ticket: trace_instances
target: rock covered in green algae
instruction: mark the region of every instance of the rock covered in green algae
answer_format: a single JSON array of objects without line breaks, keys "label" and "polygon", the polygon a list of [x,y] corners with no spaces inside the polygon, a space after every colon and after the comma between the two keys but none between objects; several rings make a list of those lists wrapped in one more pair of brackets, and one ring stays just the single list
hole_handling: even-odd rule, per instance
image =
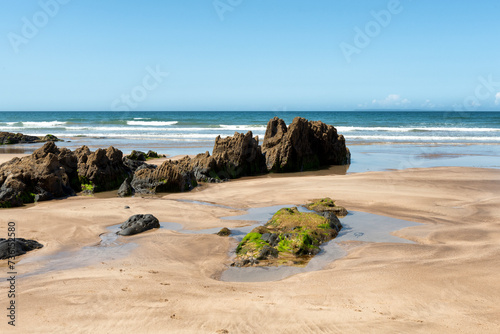
[{"label": "rock covered in green algae", "polygon": [[321,213],[330,212],[334,213],[337,217],[345,217],[348,213],[348,212],[345,208],[341,206],[336,206],[335,201],[328,197],[325,198],[312,200],[312,203],[307,204],[306,207],[307,209]]},{"label": "rock covered in green algae", "polygon": [[222,228],[217,234],[219,236],[225,237],[231,235],[231,230],[226,227]]},{"label": "rock covered in green algae", "polygon": [[336,217],[332,218],[314,213],[305,213],[299,212],[297,207],[280,209],[264,226],[260,226],[254,229],[243,238],[236,250],[236,261],[231,265],[239,267],[255,265],[262,266],[269,266],[286,264],[289,265],[305,265],[313,256],[319,252],[319,246],[324,243],[336,237],[341,227],[340,223]]}]

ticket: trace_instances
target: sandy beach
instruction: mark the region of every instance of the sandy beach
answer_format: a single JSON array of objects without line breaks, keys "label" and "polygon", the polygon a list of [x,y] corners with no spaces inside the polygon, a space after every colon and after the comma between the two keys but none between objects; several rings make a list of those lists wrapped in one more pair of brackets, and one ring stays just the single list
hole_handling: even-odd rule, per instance
[{"label": "sandy beach", "polygon": [[[341,175],[311,175],[288,177],[257,177],[206,186],[188,193],[171,194],[158,198],[110,198],[76,197],[40,203],[22,208],[0,210],[0,236],[7,235],[7,222],[16,222],[16,236],[39,240],[45,247],[22,257],[16,268],[19,276],[16,288],[17,317],[15,330],[5,320],[0,323],[1,333],[89,332],[102,333],[136,332],[141,333],[346,333],[364,332],[377,333],[400,332],[425,333],[498,333],[500,329],[499,289],[500,243],[500,171],[493,169],[441,167]],[[133,214],[152,213],[162,222],[176,222],[188,229],[243,226],[246,222],[219,218],[244,214],[245,209],[282,204],[303,204],[310,199],[330,196],[347,208],[421,223],[417,226],[397,231],[395,235],[413,241],[413,244],[367,243],[351,248],[346,256],[333,262],[323,270],[299,274],[280,281],[257,283],[222,282],[217,279],[230,262],[229,252],[236,246],[234,240],[211,234],[187,234],[161,229],[126,238],[123,251],[107,254],[105,249],[97,252],[90,258],[80,258],[81,250],[97,244],[108,226],[119,224]],[[44,267],[49,259],[57,259],[58,254],[74,254],[73,260],[58,268]],[[204,201],[237,209],[195,204],[178,200]],[[5,312],[7,283],[2,281],[1,305]],[[6,270],[6,260],[0,264]]]}]

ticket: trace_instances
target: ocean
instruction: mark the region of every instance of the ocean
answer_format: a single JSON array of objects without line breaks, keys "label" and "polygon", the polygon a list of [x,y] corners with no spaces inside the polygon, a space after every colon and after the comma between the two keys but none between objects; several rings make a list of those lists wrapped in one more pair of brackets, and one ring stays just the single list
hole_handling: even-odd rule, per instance
[{"label": "ocean", "polygon": [[[258,112],[106,112],[0,112],[0,131],[37,135],[53,134],[66,141],[57,145],[73,148],[86,145],[92,148],[114,146],[127,153],[134,149],[145,150],[153,149],[159,153],[171,156],[181,154],[194,154],[212,150],[215,136],[230,136],[237,132],[251,131],[262,140],[269,120],[276,116],[284,119],[288,126],[295,117],[299,116],[311,120],[320,120],[336,127],[339,133],[345,136],[347,144],[350,148],[357,146],[370,153],[381,149],[381,145],[396,144],[399,149],[416,145],[448,147],[464,147],[472,145],[486,149],[489,156],[498,156],[500,141],[500,112],[421,112],[417,111],[393,112],[368,111],[364,112],[298,112],[280,111]],[[29,153],[37,146],[23,145],[16,145],[19,150]],[[469,148],[455,151],[467,154]],[[495,163],[487,163],[485,167],[496,167]],[[0,152],[16,149],[3,147]],[[425,154],[434,154],[432,150],[427,150]],[[391,147],[391,152],[398,150]]]}]

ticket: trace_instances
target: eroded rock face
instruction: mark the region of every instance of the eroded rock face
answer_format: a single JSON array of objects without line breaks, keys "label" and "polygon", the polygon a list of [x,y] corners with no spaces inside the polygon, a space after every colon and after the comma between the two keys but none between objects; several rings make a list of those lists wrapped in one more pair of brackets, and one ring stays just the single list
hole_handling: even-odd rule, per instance
[{"label": "eroded rock face", "polygon": [[215,161],[218,175],[228,179],[260,174],[265,171],[265,166],[258,137],[254,138],[252,132],[250,131],[245,134],[235,133],[233,137],[221,138],[219,135],[216,139],[212,155]]},{"label": "eroded rock face", "polygon": [[16,238],[15,240],[11,240],[0,238],[0,260],[4,259],[8,259],[10,257],[17,257],[25,254],[30,251],[44,247],[43,245],[34,240],[29,240],[21,238]]},{"label": "eroded rock face", "polygon": [[112,190],[117,189],[129,175],[130,169],[122,162],[122,152],[112,147],[105,150],[99,149],[93,153],[85,145],[73,152],[65,148],[58,148],[53,142],[49,142],[29,156],[15,159],[0,165],[0,207],[11,207],[20,206],[24,203],[28,203],[75,195],[75,193],[84,190],[90,192]]},{"label": "eroded rock face", "polygon": [[12,207],[34,202],[35,198],[39,200],[45,200],[57,197],[61,197],[70,196],[75,194],[74,187],[78,187],[77,159],[73,153],[69,150],[64,148],[60,149],[52,142],[48,142],[44,146],[37,150],[30,156],[15,159],[0,165],[0,207]]},{"label": "eroded rock face", "polygon": [[317,169],[323,166],[334,165],[344,165],[350,163],[350,153],[345,144],[345,140],[343,136],[338,134],[336,129],[332,125],[327,125],[320,121],[309,121],[299,117],[295,118],[288,128],[283,120],[276,117],[271,120],[268,123],[262,149],[265,159],[267,170],[271,172],[294,172]]},{"label": "eroded rock face", "polygon": [[106,150],[102,149],[98,149],[92,153],[86,145],[74,151],[78,159],[78,174],[81,185],[92,185],[95,192],[98,192],[117,189],[124,181],[128,176],[130,171],[122,160],[123,154],[120,150],[110,147]]},{"label": "eroded rock face", "polygon": [[215,140],[212,156],[209,152],[201,154],[190,160],[191,168],[197,180],[204,182],[220,182],[227,180],[241,177],[261,174],[266,171],[264,160],[259,143],[258,137],[253,137],[252,131],[245,134],[236,133],[231,137],[221,138],[219,135]]},{"label": "eroded rock face", "polygon": [[189,167],[190,166],[189,161],[185,157],[185,160],[175,161],[165,161],[161,166],[148,165],[144,165],[137,169],[132,180],[131,185],[136,193],[145,194],[154,194],[160,192],[180,192],[190,190],[197,185],[193,172]]},{"label": "eroded rock face", "polygon": [[139,214],[130,217],[127,221],[123,223],[120,227],[121,230],[116,233],[124,236],[134,235],[151,229],[160,227],[159,220],[151,214]]}]

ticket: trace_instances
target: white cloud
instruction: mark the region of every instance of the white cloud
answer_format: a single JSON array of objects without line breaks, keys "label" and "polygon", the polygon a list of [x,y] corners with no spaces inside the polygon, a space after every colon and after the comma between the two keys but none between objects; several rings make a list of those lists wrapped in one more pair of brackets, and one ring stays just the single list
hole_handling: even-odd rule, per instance
[{"label": "white cloud", "polygon": [[422,108],[427,109],[432,109],[436,107],[434,103],[432,103],[428,98],[421,106]]},{"label": "white cloud", "polygon": [[500,105],[500,92],[498,92],[495,97],[496,99],[495,98],[495,103],[496,105]]},{"label": "white cloud", "polygon": [[397,94],[391,94],[386,97],[386,98],[382,100],[378,100],[374,99],[372,102],[373,105],[381,107],[400,107],[408,105],[410,102],[408,99],[404,98]]}]

